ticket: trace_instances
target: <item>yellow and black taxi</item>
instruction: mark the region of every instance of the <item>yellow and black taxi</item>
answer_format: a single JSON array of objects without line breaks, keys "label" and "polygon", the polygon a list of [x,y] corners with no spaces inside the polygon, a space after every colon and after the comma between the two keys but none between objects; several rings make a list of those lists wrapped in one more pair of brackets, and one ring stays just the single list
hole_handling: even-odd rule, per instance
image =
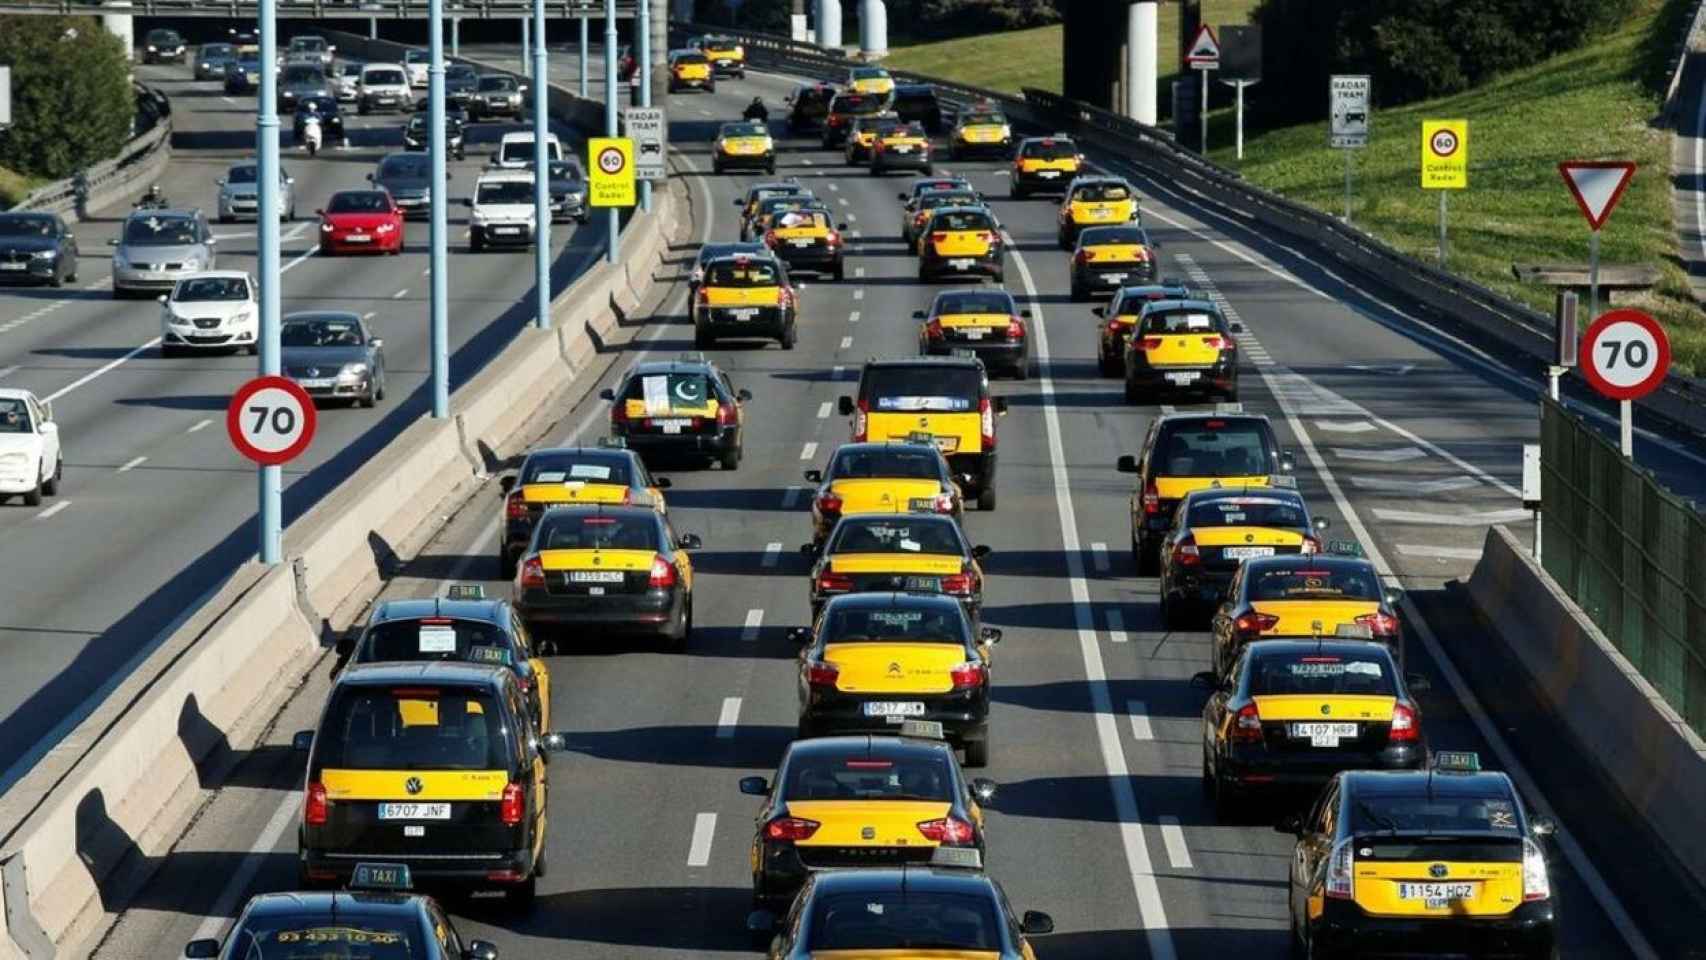
[{"label": "yellow and black taxi", "polygon": [[668,513],[662,491],[671,485],[667,477],[653,477],[642,461],[620,438],[602,438],[595,447],[545,448],[528,452],[516,472],[498,478],[504,497],[499,523],[499,554],[500,575],[505,581],[514,577],[516,561],[532,538],[533,529],[547,507],[577,503],[644,504]]},{"label": "yellow and black taxi", "polygon": [[855,93],[887,97],[895,91],[895,82],[887,70],[876,66],[856,66],[849,69],[845,88]]},{"label": "yellow and black taxi", "polygon": [[1108,304],[1092,308],[1093,315],[1097,317],[1099,373],[1104,376],[1123,376],[1125,347],[1145,306],[1154,301],[1198,299],[1195,293],[1182,279],[1164,278],[1157,283],[1125,286],[1114,292]]},{"label": "yellow and black taxi", "polygon": [[844,162],[849,165],[868,163],[873,156],[875,144],[880,133],[898,126],[901,122],[896,114],[886,110],[878,113],[854,118],[849,126],[844,146]]},{"label": "yellow and black taxi", "polygon": [[819,81],[803,83],[783,99],[788,109],[786,120],[788,132],[797,133],[821,129],[829,114],[829,106],[838,91],[834,84]]},{"label": "yellow and black taxi", "polygon": [[851,419],[851,439],[856,443],[909,439],[920,433],[929,434],[948,461],[955,480],[967,496],[977,496],[980,510],[996,509],[997,421],[1008,412],[1006,399],[990,395],[987,373],[981,361],[974,356],[957,355],[949,357],[893,358],[873,359],[863,366],[856,396],[838,398],[839,413]]},{"label": "yellow and black taxi", "polygon": [[761,182],[752,186],[743,197],[739,197],[734,200],[734,205],[740,209],[741,231],[741,240],[748,240],[750,233],[749,223],[757,214],[762,201],[775,197],[788,196],[812,196],[812,191],[794,178],[779,181]]},{"label": "yellow and black taxi", "polygon": [[744,79],[746,75],[746,53],[743,45],[733,38],[715,35],[709,35],[700,39],[698,47],[709,62],[716,76],[729,76]]},{"label": "yellow and black taxi", "polygon": [[1309,638],[1336,637],[1373,641],[1388,646],[1402,663],[1400,623],[1396,608],[1401,594],[1394,588],[1384,587],[1372,564],[1364,557],[1345,554],[1345,547],[1333,542],[1324,553],[1255,557],[1244,561],[1229,584],[1225,601],[1214,611],[1211,627],[1215,669],[1225,669],[1245,645],[1259,639],[1293,637]]},{"label": "yellow and black taxi", "polygon": [[451,661],[503,665],[513,672],[538,730],[550,727],[550,672],[541,652],[507,600],[487,599],[479,584],[456,584],[451,586],[453,597],[418,598],[380,601],[358,636],[339,641],[340,655],[347,644],[350,663],[417,661]]},{"label": "yellow and black taxi", "polygon": [[950,159],[957,161],[963,158],[977,156],[1009,156],[1013,146],[1012,127],[1005,115],[990,102],[979,102],[959,111],[949,137]]},{"label": "yellow and black taxi", "polygon": [[985,846],[983,804],[995,796],[992,781],[966,779],[949,745],[939,738],[940,725],[904,720],[876,735],[819,737],[794,741],[787,749],[772,782],[759,775],[740,779],[743,794],[766,798],[757,814],[750,852],[754,903],[786,909],[811,873],[826,869],[927,864],[938,847],[962,847],[982,852]]},{"label": "yellow and black taxi", "polygon": [[741,254],[752,256],[766,256],[769,252],[769,248],[759,241],[731,241],[706,243],[701,244],[696,255],[694,265],[688,277],[688,290],[690,298],[696,296],[699,285],[703,282],[705,266],[712,260],[723,256]]},{"label": "yellow and black taxi", "polygon": [[1240,404],[1222,404],[1212,412],[1164,414],[1152,420],[1138,455],[1122,455],[1115,466],[1119,472],[1138,475],[1130,501],[1132,547],[1140,576],[1155,576],[1159,563],[1159,550],[1180,501],[1191,491],[1214,487],[1260,487],[1293,485],[1294,458],[1290,451],[1282,451],[1268,417],[1243,413]]},{"label": "yellow and black taxi", "polygon": [[617,387],[602,390],[599,397],[611,402],[610,432],[643,456],[711,457],[726,470],[737,469],[743,456],[745,403],[752,399],[749,390],[735,388],[724,371],[700,354],[686,354],[672,361],[645,361],[631,368]]},{"label": "yellow and black taxi", "polygon": [[918,243],[922,230],[936,210],[945,207],[973,207],[987,205],[982,194],[968,186],[925,190],[908,199],[901,211],[900,230],[901,237],[909,252],[917,254],[919,250]]},{"label": "yellow and black taxi", "polygon": [[749,932],[766,943],[767,960],[1035,960],[1036,955],[1026,937],[1053,933],[1055,923],[1046,912],[1028,910],[1016,918],[1005,891],[982,870],[982,855],[976,848],[937,847],[928,864],[812,872],[784,918],[769,910],[757,909],[746,919]]},{"label": "yellow and black taxi", "polygon": [[665,518],[649,508],[589,505],[553,507],[541,519],[514,580],[515,610],[535,633],[543,635],[548,629],[567,626],[615,632],[657,635],[678,651],[686,646],[693,626],[693,571],[689,551],[701,547],[696,534],[677,535]]},{"label": "yellow and black taxi", "polygon": [[894,170],[918,170],[927,176],[932,173],[932,146],[925,127],[919,122],[900,121],[892,124],[878,126],[870,157],[872,175],[882,175]]},{"label": "yellow and black taxi", "polygon": [[1221,605],[1239,565],[1253,558],[1320,553],[1323,548],[1317,534],[1330,526],[1327,518],[1312,518],[1303,497],[1295,488],[1267,487],[1255,489],[1216,487],[1188,493],[1175,511],[1171,528],[1160,547],[1159,583],[1161,616],[1168,629],[1179,629]]},{"label": "yellow and black taxi", "polygon": [[1000,223],[988,206],[938,206],[918,231],[918,276],[921,281],[932,282],[944,276],[987,276],[999,285],[1005,280],[1005,244]]},{"label": "yellow and black taxi", "polygon": [[[710,260],[705,266],[703,279],[696,290],[692,308],[695,347],[704,348],[726,338],[746,339],[759,338],[775,339],[784,349],[792,349],[796,342],[799,299],[783,261],[773,254],[759,257],[738,254]],[[765,233],[766,243],[774,251],[776,243],[776,230]],[[808,214],[788,214],[799,217],[815,216]]]},{"label": "yellow and black taxi", "polygon": [[318,960],[327,956],[381,960],[498,960],[498,948],[483,940],[463,940],[448,915],[432,897],[411,892],[414,883],[407,864],[363,861],[354,865],[348,887],[339,891],[306,891],[267,893],[250,897],[223,943],[217,939],[198,939],[184,946],[184,958],[236,960],[265,957],[269,960]]},{"label": "yellow and black taxi", "polygon": [[951,743],[965,750],[968,767],[988,765],[991,647],[1000,640],[1000,630],[979,627],[962,605],[950,597],[908,593],[858,593],[831,597],[812,627],[793,630],[793,637],[801,646],[798,685],[800,738],[830,734],[891,732],[908,719],[939,723]]},{"label": "yellow and black taxi", "polygon": [[1438,751],[1429,771],[1346,771],[1332,779],[1307,815],[1287,817],[1274,829],[1297,837],[1287,890],[1294,955],[1333,957],[1435,953],[1479,957],[1496,956],[1551,960],[1558,956],[1557,921],[1545,845],[1556,830],[1550,818],[1531,816],[1507,774],[1482,770],[1476,754]]},{"label": "yellow and black taxi", "polygon": [[713,66],[703,52],[698,50],[677,50],[670,53],[668,61],[668,92],[673,93],[686,89],[699,89],[709,93],[715,93],[716,83]]},{"label": "yellow and black taxi", "polygon": [[1086,301],[1126,285],[1151,283],[1158,275],[1158,247],[1140,224],[1129,223],[1115,226],[1096,226],[1085,228],[1078,232],[1071,260],[1070,297],[1075,302]]},{"label": "yellow and black taxi", "polygon": [[825,201],[809,194],[765,198],[759,202],[753,215],[743,227],[743,238],[761,242],[766,232],[771,228],[778,216],[791,212],[808,211],[819,211],[829,214],[829,207]]},{"label": "yellow and black taxi", "polygon": [[822,133],[822,146],[826,149],[837,149],[843,147],[855,120],[873,116],[888,111],[890,98],[886,95],[869,94],[852,91],[844,91],[834,95],[830,102]]},{"label": "yellow and black taxi", "polygon": [[806,271],[840,280],[844,278],[845,243],[842,235],[848,226],[844,223],[832,223],[827,209],[800,209],[786,211],[775,216],[763,236],[765,245],[793,272]]},{"label": "yellow and black taxi", "polygon": [[563,735],[537,729],[514,671],[504,666],[462,662],[355,664],[342,671],[332,687],[316,730],[297,732],[292,744],[308,754],[299,837],[298,869],[304,888],[348,883],[358,862],[380,858],[405,866],[417,880],[469,888],[502,890],[513,905],[526,908],[534,901],[537,877],[544,873],[548,801],[547,754],[565,748]]},{"label": "yellow and black taxi", "polygon": [[1028,377],[1029,353],[1028,323],[1032,315],[1030,309],[1021,309],[1012,294],[1003,288],[973,288],[943,291],[936,295],[928,311],[915,311],[912,317],[920,321],[919,353],[932,356],[953,355],[968,351],[979,358],[992,375],[1000,371],[1022,381]]},{"label": "yellow and black taxi", "polygon": [[1202,784],[1218,819],[1234,820],[1256,796],[1308,790],[1313,797],[1334,774],[1349,769],[1406,770],[1421,767],[1428,757],[1420,707],[1389,651],[1377,644],[1339,640],[1308,641],[1266,640],[1249,645],[1226,673],[1202,672],[1192,682],[1212,691],[1202,713]]},{"label": "yellow and black taxi", "polygon": [[1140,222],[1139,198],[1136,189],[1122,177],[1102,175],[1080,175],[1069,183],[1057,214],[1057,238],[1061,249],[1072,249],[1080,231],[1090,227],[1136,224]]},{"label": "yellow and black taxi", "polygon": [[963,518],[963,500],[946,461],[929,433],[919,433],[905,441],[842,444],[835,450],[826,469],[805,469],[804,478],[819,486],[812,500],[813,546],[821,545],[843,514],[933,512]]},{"label": "yellow and black taxi", "polygon": [[1123,356],[1125,400],[1130,404],[1161,400],[1177,395],[1191,395],[1234,402],[1238,400],[1239,362],[1236,335],[1244,331],[1241,323],[1228,320],[1217,305],[1207,300],[1155,301],[1145,305],[1126,343]]},{"label": "yellow and black taxi", "polygon": [[774,175],[776,167],[776,146],[766,125],[759,122],[742,121],[722,124],[713,145],[713,172],[720,174],[728,170],[741,169],[761,170]]},{"label": "yellow and black taxi", "polygon": [[1085,166],[1085,159],[1076,143],[1061,133],[1052,136],[1024,138],[1015,151],[1010,176],[1010,189],[1012,199],[1024,199],[1037,192],[1064,194],[1068,186],[1079,174]]},{"label": "yellow and black taxi", "polygon": [[[979,562],[991,552],[987,546],[972,546],[956,518],[932,510],[900,514],[844,514],[824,541],[811,571],[810,594],[814,620],[830,597],[850,593],[874,591],[945,594],[962,602],[974,618],[981,606],[984,576]],[[810,543],[803,545],[800,552],[810,555],[816,548]]]},{"label": "yellow and black taxi", "polygon": [[[908,225],[916,209],[916,201],[925,194],[943,192],[962,192],[975,194],[976,190],[966,178],[959,176],[930,175],[916,178],[909,184],[907,189],[896,194],[902,205],[901,218],[901,232],[903,239],[909,238]],[[981,198],[973,198],[972,202],[981,202]]]}]

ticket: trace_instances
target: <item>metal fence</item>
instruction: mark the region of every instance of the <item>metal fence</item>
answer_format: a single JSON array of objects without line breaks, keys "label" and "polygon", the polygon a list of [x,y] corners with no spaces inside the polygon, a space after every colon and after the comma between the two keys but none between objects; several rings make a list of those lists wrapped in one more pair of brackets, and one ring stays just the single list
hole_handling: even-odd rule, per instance
[{"label": "metal fence", "polygon": [[1542,420],[1543,565],[1625,656],[1698,733],[1706,737],[1706,521],[1694,507],[1658,485],[1650,475],[1622,457],[1616,445],[1558,403],[1545,398]]}]

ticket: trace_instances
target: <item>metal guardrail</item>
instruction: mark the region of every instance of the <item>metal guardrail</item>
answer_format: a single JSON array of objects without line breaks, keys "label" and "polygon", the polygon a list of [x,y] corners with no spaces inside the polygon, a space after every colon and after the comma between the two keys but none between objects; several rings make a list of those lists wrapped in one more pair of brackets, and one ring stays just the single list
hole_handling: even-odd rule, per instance
[{"label": "metal guardrail", "polygon": [[[123,14],[141,16],[255,19],[260,5],[254,0],[131,0],[127,3],[109,3],[96,0],[0,0],[0,15],[100,15]],[[375,17],[391,19],[424,19],[428,17],[429,0],[277,0],[278,16],[293,18],[336,18]],[[530,19],[534,12],[531,0],[447,0],[444,4],[445,14],[472,19]],[[545,0],[546,16],[562,18],[603,17],[603,0]],[[616,11],[618,20],[636,17],[637,0],[618,0]]]},{"label": "metal guardrail", "polygon": [[46,184],[24,197],[13,209],[64,213],[73,212],[82,213],[103,205],[130,189],[134,181],[157,176],[169,156],[173,128],[170,115],[159,118],[150,129],[127,142],[118,156],[93,165],[83,172],[82,183],[76,176]]},{"label": "metal guardrail", "polygon": [[1681,102],[1680,92],[1683,75],[1688,62],[1688,56],[1694,37],[1706,27],[1706,0],[1696,0],[1693,12],[1689,19],[1687,28],[1679,41],[1671,62],[1670,77],[1659,120],[1663,126],[1673,129],[1677,127],[1677,111]]}]

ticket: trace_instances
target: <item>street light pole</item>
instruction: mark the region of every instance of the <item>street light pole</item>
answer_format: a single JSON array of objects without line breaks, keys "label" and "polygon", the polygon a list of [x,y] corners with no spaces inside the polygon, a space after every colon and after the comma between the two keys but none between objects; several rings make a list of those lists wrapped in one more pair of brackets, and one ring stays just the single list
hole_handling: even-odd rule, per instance
[{"label": "street light pole", "polygon": [[[640,88],[640,107],[647,108],[652,107],[651,92],[650,44],[651,23],[650,18],[651,0],[639,0],[635,43],[636,79]],[[652,182],[642,180],[639,184],[639,202],[641,211],[650,211],[652,207]]]},{"label": "street light pole", "polygon": [[550,132],[548,120],[548,81],[544,0],[534,0],[533,13],[535,24],[532,57],[534,82],[531,88],[534,108],[534,186],[536,302],[535,327],[546,328],[551,325],[551,280],[550,267],[551,215],[549,203],[550,168],[547,139]]},{"label": "street light pole", "polygon": [[[617,70],[616,66],[618,37],[615,7],[615,0],[604,0],[605,29],[605,124],[607,137],[618,137],[617,105],[616,100]],[[610,207],[607,211],[607,260],[614,263],[620,255],[619,247],[620,208]]]},{"label": "street light pole", "polygon": [[449,417],[448,352],[448,254],[446,143],[445,67],[443,43],[443,0],[429,0],[429,68],[430,186],[429,203],[431,375],[433,418],[442,419]]},{"label": "street light pole", "polygon": [[582,99],[589,99],[589,19],[584,9],[578,19],[579,35],[579,94]]},{"label": "street light pole", "polygon": [[[259,309],[258,374],[264,376],[280,374],[280,336],[281,286],[279,213],[280,197],[279,118],[277,112],[277,77],[276,0],[261,0],[258,10],[258,26],[261,64],[256,127],[258,198],[257,284],[259,289]],[[259,466],[259,559],[262,564],[277,565],[282,558],[281,466]]]}]

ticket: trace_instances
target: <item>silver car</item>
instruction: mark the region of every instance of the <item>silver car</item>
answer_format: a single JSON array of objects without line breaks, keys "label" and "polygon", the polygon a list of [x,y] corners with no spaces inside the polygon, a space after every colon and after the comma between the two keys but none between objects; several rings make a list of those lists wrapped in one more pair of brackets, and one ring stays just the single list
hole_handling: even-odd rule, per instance
[{"label": "silver car", "polygon": [[385,394],[385,367],[382,339],[373,336],[357,313],[343,311],[314,311],[287,314],[280,327],[281,365],[284,374],[317,400],[347,400],[371,408]]},{"label": "silver car", "polygon": [[[258,191],[257,168],[253,163],[233,165],[225,175],[216,181],[220,188],[217,204],[217,215],[220,222],[227,223],[242,218],[258,218]],[[282,221],[295,220],[294,177],[285,174],[281,169],[278,202]]]},{"label": "silver car", "polygon": [[335,46],[328,44],[325,38],[317,35],[298,35],[291,40],[286,55],[288,61],[306,61],[311,60],[319,64],[321,69],[329,73],[334,59]]},{"label": "silver car", "polygon": [[112,260],[113,295],[116,300],[135,294],[155,294],[171,290],[181,277],[216,268],[216,241],[201,210],[136,210],[125,219],[118,237],[108,241],[114,248]]},{"label": "silver car", "polygon": [[206,43],[199,48],[195,64],[195,76],[197,80],[223,80],[229,67],[237,61],[236,48],[227,43]]},{"label": "silver car", "polygon": [[340,102],[354,102],[357,97],[363,66],[360,62],[344,61],[338,64],[332,83],[334,94]]}]

